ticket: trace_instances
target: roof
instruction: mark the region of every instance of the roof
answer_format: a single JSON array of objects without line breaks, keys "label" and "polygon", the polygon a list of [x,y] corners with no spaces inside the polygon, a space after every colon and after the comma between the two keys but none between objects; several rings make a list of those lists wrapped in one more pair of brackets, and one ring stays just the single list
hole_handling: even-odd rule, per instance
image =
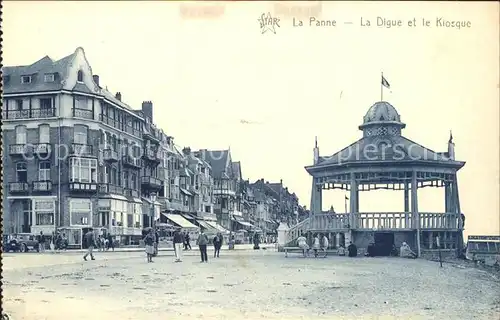
[{"label": "roof", "polygon": [[[69,65],[76,56],[77,50],[74,53],[65,57],[55,61],[48,56],[46,56],[39,60],[29,65],[19,66],[7,66],[2,68],[3,77],[4,77],[4,93],[9,94],[30,92],[43,91],[50,91],[61,90],[63,86],[62,80],[66,78]],[[55,78],[53,82],[44,82],[44,77],[42,76],[46,73],[55,73]],[[31,75],[32,77],[31,83],[27,84],[21,83],[21,76]],[[5,81],[6,77],[9,81]]]},{"label": "roof", "polygon": [[330,165],[339,165],[347,163],[360,162],[378,162],[382,161],[387,162],[396,161],[394,162],[415,161],[432,161],[453,164],[460,164],[463,166],[464,162],[454,161],[448,158],[446,153],[436,152],[421,145],[407,138],[400,135],[386,135],[382,136],[368,136],[360,139],[349,146],[336,153],[331,156],[324,157],[320,157],[318,164],[310,167]]},{"label": "roof", "polygon": [[211,165],[212,169],[212,174],[214,178],[218,178],[223,177],[224,171],[228,177],[232,177],[226,171],[231,166],[228,166],[230,159],[231,159],[229,150],[207,150],[205,154],[205,160]]}]

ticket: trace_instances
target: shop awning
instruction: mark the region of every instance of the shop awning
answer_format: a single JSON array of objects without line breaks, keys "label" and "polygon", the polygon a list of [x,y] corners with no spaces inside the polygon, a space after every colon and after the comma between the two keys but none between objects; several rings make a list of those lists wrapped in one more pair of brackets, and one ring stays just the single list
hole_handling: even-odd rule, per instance
[{"label": "shop awning", "polygon": [[250,223],[246,221],[236,221],[239,223],[244,226],[250,227],[254,228],[254,226]]},{"label": "shop awning", "polygon": [[218,229],[213,227],[205,221],[203,220],[196,220],[201,227],[205,228],[207,232],[212,232],[210,233],[219,232],[219,230]]},{"label": "shop awning", "polygon": [[211,221],[205,221],[205,223],[209,224],[211,226],[216,229],[220,232],[223,233],[228,233],[230,232],[223,227],[215,222]]},{"label": "shop awning", "polygon": [[127,197],[128,202],[130,203],[134,203],[141,204],[143,203],[141,199],[133,197]]},{"label": "shop awning", "polygon": [[186,195],[190,196],[194,195],[192,193],[185,189],[181,188],[180,187],[180,191]]},{"label": "shop awning", "polygon": [[113,194],[110,194],[102,196],[99,198],[104,199],[111,199],[127,201],[129,200],[124,196]]},{"label": "shop awning", "polygon": [[244,221],[244,218],[240,216],[236,215],[231,215],[230,218],[231,220],[236,221]]},{"label": "shop awning", "polygon": [[[142,196],[142,200],[147,203],[150,204],[152,204],[152,201],[150,199],[143,197]],[[161,206],[162,204],[162,203],[156,200],[154,202],[155,207],[156,206]]]},{"label": "shop awning", "polygon": [[191,229],[198,229],[198,227],[190,222],[182,216],[177,214],[172,214],[162,213],[166,218],[175,224],[182,228]]}]

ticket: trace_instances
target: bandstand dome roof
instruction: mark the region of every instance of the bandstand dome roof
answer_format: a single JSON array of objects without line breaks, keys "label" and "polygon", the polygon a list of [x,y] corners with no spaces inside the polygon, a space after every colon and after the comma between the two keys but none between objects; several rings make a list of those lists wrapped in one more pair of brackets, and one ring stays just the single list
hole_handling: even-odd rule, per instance
[{"label": "bandstand dome roof", "polygon": [[396,109],[389,103],[385,101],[379,101],[372,105],[367,112],[363,119],[363,125],[372,122],[384,122],[389,121],[400,122],[400,116]]}]

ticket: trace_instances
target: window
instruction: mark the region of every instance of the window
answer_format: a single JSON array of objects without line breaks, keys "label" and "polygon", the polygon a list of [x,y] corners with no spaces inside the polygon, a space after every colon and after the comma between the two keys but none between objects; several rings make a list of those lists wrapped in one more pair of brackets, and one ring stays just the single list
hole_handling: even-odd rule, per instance
[{"label": "window", "polygon": [[77,81],[79,82],[83,82],[83,73],[80,69],[77,74]]},{"label": "window", "polygon": [[108,165],[106,165],[104,169],[105,169],[105,174],[104,172],[105,178],[105,183],[108,184],[111,182],[111,167]]},{"label": "window", "polygon": [[50,126],[45,124],[39,126],[39,142],[42,143],[49,143],[50,141]]},{"label": "window", "polygon": [[27,142],[27,131],[26,126],[16,126],[15,130],[16,136],[16,144],[26,144]]},{"label": "window", "polygon": [[123,172],[123,187],[125,188],[129,188],[129,177],[128,172],[124,171],[126,172]]},{"label": "window", "polygon": [[55,75],[51,73],[52,74],[45,74],[44,77],[44,82],[54,82],[55,80]]},{"label": "window", "polygon": [[88,100],[86,97],[80,96],[74,96],[75,106],[76,109],[90,109],[89,106]]},{"label": "window", "polygon": [[86,126],[80,125],[74,125],[74,143],[81,144],[87,144],[87,132],[88,128]]},{"label": "window", "polygon": [[117,170],[116,168],[112,168],[111,171],[111,182],[113,185],[117,185],[117,181],[118,179],[117,174]]},{"label": "window", "polygon": [[92,204],[90,199],[70,199],[70,225],[91,225],[91,220]]},{"label": "window", "polygon": [[93,183],[97,183],[97,159],[79,158],[71,158],[70,167],[71,168],[70,175],[70,181],[72,182]]},{"label": "window", "polygon": [[51,176],[50,172],[51,166],[50,162],[46,161],[39,163],[38,180],[41,181],[51,181]]},{"label": "window", "polygon": [[32,82],[32,77],[30,76],[21,76],[21,83],[24,84],[28,84]]},{"label": "window", "polygon": [[27,182],[27,163],[25,162],[19,162],[17,163],[16,164],[16,181],[19,182]]},{"label": "window", "polygon": [[137,175],[134,173],[132,173],[131,176],[131,185],[130,185],[132,189],[138,189],[137,186]]},{"label": "window", "polygon": [[48,109],[52,109],[52,103],[53,99],[51,98],[41,98],[40,101],[40,109],[44,109],[44,110]]},{"label": "window", "polygon": [[21,111],[23,108],[23,101],[22,99],[18,99],[14,101],[16,102],[15,103],[14,110],[19,111]]},{"label": "window", "polygon": [[34,200],[35,222],[36,225],[54,225],[55,200]]}]

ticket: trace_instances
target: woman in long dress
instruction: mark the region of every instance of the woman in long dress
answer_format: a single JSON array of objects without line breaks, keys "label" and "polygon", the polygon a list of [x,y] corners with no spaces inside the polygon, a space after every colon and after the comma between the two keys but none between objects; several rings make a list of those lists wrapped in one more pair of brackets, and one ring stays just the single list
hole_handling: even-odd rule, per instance
[{"label": "woman in long dress", "polygon": [[318,234],[316,234],[314,239],[313,242],[313,249],[315,257],[319,256],[318,255],[318,251],[320,248],[320,240]]},{"label": "woman in long dress", "polygon": [[153,229],[151,229],[144,239],[145,243],[145,251],[147,255],[147,262],[153,262],[152,259],[153,256],[155,252],[154,251],[155,236],[154,233]]}]

